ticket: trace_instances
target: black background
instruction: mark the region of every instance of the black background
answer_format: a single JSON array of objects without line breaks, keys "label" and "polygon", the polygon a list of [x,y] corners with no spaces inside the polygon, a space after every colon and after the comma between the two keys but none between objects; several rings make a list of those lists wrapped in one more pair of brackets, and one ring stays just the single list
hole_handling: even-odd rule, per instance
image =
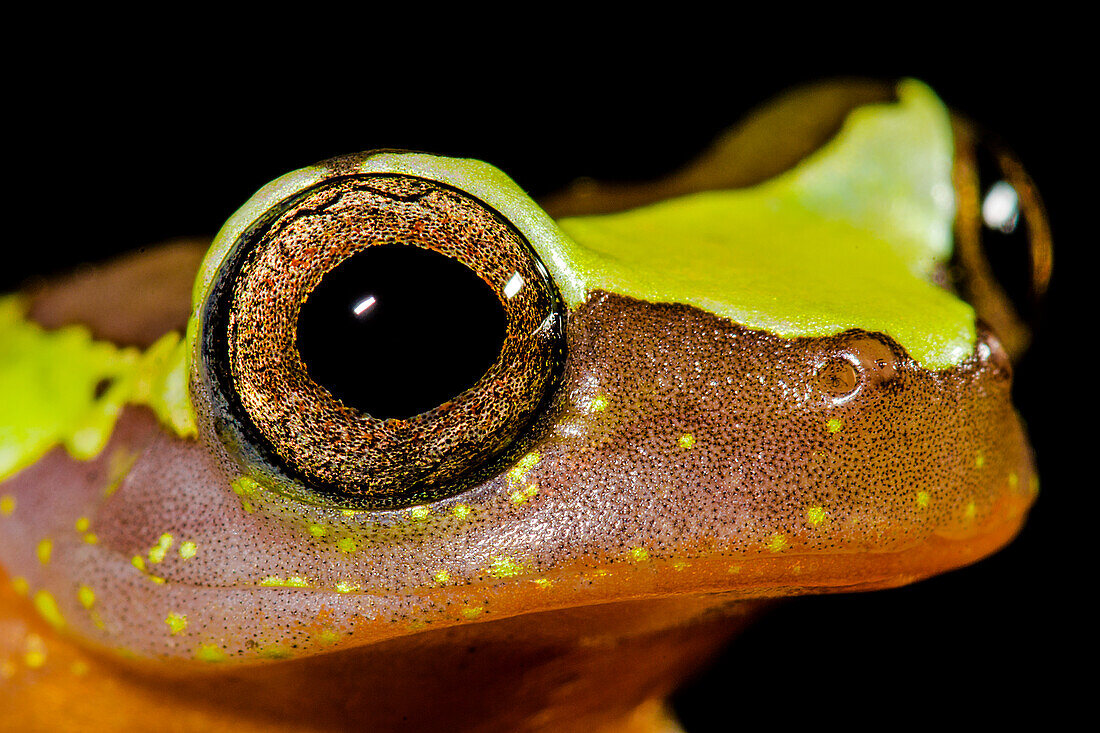
[{"label": "black background", "polygon": [[1087,464],[1073,437],[1072,413],[1094,421],[1091,392],[1096,381],[1080,338],[1086,306],[1082,251],[1090,244],[1088,180],[1095,173],[1091,126],[1081,102],[1088,85],[1077,79],[1083,59],[1037,44],[1032,30],[1016,27],[1014,40],[996,34],[963,58],[950,47],[973,42],[966,34],[941,41],[925,56],[897,60],[869,50],[838,61],[819,49],[694,56],[653,44],[599,56],[573,46],[514,50],[504,73],[496,60],[469,57],[467,47],[441,48],[439,58],[399,53],[382,63],[369,54],[337,63],[307,42],[288,52],[266,47],[228,61],[190,42],[56,46],[48,56],[66,58],[61,66],[26,64],[8,79],[6,238],[0,284],[7,290],[27,278],[182,235],[211,235],[257,188],[282,173],[333,155],[376,147],[398,147],[487,160],[507,172],[537,198],[582,175],[603,179],[655,179],[684,162],[755,104],[794,84],[830,76],[917,77],[926,81],[952,106],[1000,133],[1022,159],[1045,196],[1056,243],[1055,277],[1045,320],[1034,349],[1017,369],[1017,399],[1036,448],[1043,482],[1040,499],[1019,539],[1000,553],[971,567],[901,589],[867,594],[798,599],[779,606],[747,632],[711,671],[683,690],[676,703],[689,731],[721,730],[733,725],[948,724],[1063,712],[1070,659],[1092,656],[1093,632],[1078,623],[1084,562],[1078,548],[1093,529],[1089,478],[1073,479],[1074,470]]}]

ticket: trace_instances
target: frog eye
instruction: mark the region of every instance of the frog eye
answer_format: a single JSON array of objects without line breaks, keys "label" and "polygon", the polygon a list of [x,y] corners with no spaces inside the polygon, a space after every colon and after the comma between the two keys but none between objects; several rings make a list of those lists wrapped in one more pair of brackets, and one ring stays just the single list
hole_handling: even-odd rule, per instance
[{"label": "frog eye", "polygon": [[1014,154],[997,139],[966,121],[955,118],[956,149],[955,186],[958,203],[955,258],[956,279],[961,293],[975,308],[982,319],[989,323],[1011,355],[1017,357],[1026,349],[1030,326],[1036,322],[1052,271],[1052,248],[1050,232],[1042,202],[1036,187]]},{"label": "frog eye", "polygon": [[563,358],[563,306],[550,276],[524,236],[500,214],[467,193],[444,184],[407,175],[384,174],[331,177],[275,205],[241,235],[219,269],[203,321],[203,362],[219,396],[213,408],[222,415],[218,430],[231,451],[274,467],[296,482],[307,499],[356,508],[396,507],[457,493],[469,473],[503,451],[529,423],[555,383]]}]

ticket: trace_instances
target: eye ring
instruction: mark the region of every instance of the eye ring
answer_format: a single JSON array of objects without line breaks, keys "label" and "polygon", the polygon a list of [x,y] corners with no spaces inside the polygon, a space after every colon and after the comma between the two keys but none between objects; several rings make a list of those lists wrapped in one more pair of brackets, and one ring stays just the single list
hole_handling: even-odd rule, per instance
[{"label": "eye ring", "polygon": [[[202,347],[203,366],[218,393],[213,401],[222,441],[243,464],[263,464],[297,484],[290,491],[311,500],[353,508],[398,508],[459,492],[465,476],[504,450],[538,413],[539,407],[558,381],[564,359],[564,306],[547,270],[523,235],[494,209],[456,187],[409,175],[387,173],[333,176],[273,206],[238,238],[219,271],[206,303]],[[506,334],[499,353],[476,383],[433,408],[416,414],[379,418],[357,408],[315,381],[300,352],[298,326],[304,303],[335,270],[386,248],[430,253],[465,267],[493,292],[506,318]]]}]

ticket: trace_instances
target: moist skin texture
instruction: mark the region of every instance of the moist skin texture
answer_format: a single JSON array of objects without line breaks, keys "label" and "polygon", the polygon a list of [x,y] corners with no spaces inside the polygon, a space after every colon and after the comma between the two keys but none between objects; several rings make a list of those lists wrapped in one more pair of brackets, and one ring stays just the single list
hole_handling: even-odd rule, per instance
[{"label": "moist skin texture", "polygon": [[[288,504],[261,489],[235,490],[220,445],[173,438],[142,408],[126,408],[105,451],[91,462],[74,461],[59,448],[1,485],[13,508],[3,519],[5,564],[20,574],[4,586],[5,710],[30,724],[44,705],[64,704],[76,720],[91,720],[87,694],[117,696],[116,724],[139,725],[168,708],[242,729],[241,717],[267,729],[304,729],[316,721],[373,720],[382,728],[402,711],[387,707],[403,693],[395,675],[385,674],[393,694],[365,697],[333,682],[287,709],[285,689],[319,678],[347,681],[355,669],[377,669],[377,659],[447,659],[466,644],[474,666],[497,669],[506,682],[462,695],[463,666],[438,665],[426,687],[462,728],[492,730],[492,713],[525,717],[527,729],[551,729],[574,713],[592,724],[663,694],[735,626],[715,619],[747,617],[757,597],[893,586],[972,561],[1008,540],[1031,500],[1033,476],[1027,445],[1009,401],[1009,368],[991,336],[982,337],[972,357],[954,370],[921,370],[885,337],[856,332],[825,339],[783,339],[742,327],[688,306],[652,304],[596,292],[569,320],[569,357],[559,398],[498,471],[475,489],[424,508],[358,515]],[[659,650],[675,662],[644,674],[587,676],[576,669],[648,657]],[[548,702],[521,693],[541,675],[561,675],[582,693]],[[90,656],[67,641],[75,634],[93,645]],[[32,603],[52,628],[26,612]]]}]

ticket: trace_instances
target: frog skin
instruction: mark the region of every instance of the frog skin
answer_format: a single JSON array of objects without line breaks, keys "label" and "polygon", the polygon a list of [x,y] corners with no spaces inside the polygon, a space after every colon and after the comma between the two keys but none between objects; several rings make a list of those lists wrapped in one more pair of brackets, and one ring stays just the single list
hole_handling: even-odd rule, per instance
[{"label": "frog skin", "polygon": [[[265,187],[228,222],[213,243],[178,242],[0,300],[0,426],[0,723],[22,730],[675,730],[661,701],[772,598],[898,586],[976,561],[1012,540],[1038,487],[1030,447],[1010,400],[1011,355],[1023,348],[1019,331],[993,295],[979,313],[941,284],[956,206],[966,203],[958,182],[960,132],[933,93],[914,81],[891,90],[857,85],[828,85],[782,99],[678,176],[648,187],[581,186],[539,207],[488,164],[389,150],[350,156],[291,173]],[[224,279],[265,212],[300,194],[350,181],[355,191],[332,195],[310,211],[394,210],[428,201],[487,208],[533,248],[564,311],[560,370],[517,435],[437,495],[392,494],[386,506],[366,506],[360,494],[325,495],[252,444],[219,400],[215,324],[247,315],[220,316],[213,303],[262,271],[259,254]],[[801,120],[810,108],[821,121],[777,151],[764,135],[775,115]],[[300,297],[269,276],[260,289],[274,300]],[[983,322],[1007,323],[1011,350]],[[291,420],[277,407],[255,419]]]}]

